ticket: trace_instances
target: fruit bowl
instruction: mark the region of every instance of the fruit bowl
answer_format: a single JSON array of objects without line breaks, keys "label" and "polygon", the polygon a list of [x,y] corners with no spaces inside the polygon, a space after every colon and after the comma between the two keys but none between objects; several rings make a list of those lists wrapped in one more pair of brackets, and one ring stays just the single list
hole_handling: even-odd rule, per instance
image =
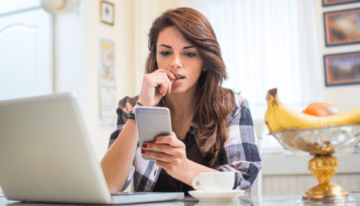
[{"label": "fruit bowl", "polygon": [[360,124],[352,124],[354,125],[331,126],[322,127],[318,128],[298,129],[294,129],[276,132],[271,133],[280,143],[284,148],[290,151],[295,154],[300,154],[309,153],[313,155],[330,154],[335,152],[338,153],[353,153],[356,145],[360,142]]},{"label": "fruit bowl", "polygon": [[332,156],[333,153],[353,153],[356,145],[360,142],[360,124],[351,124],[353,125],[330,126],[316,128],[300,129],[293,129],[269,133],[277,139],[284,148],[296,154],[303,154],[308,153],[314,156],[309,162],[308,165],[310,171],[313,176],[318,179],[319,184],[309,189],[305,196],[304,195],[300,203],[312,203],[317,202],[330,203],[336,203],[351,202],[353,200],[341,187],[330,182],[338,167],[338,161],[336,157]]}]

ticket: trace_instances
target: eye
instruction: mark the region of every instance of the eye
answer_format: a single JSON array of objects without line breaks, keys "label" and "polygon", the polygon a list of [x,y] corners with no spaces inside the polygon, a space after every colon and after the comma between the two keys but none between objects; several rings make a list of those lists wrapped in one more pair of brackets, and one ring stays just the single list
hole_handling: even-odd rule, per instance
[{"label": "eye", "polygon": [[197,55],[196,54],[191,52],[188,52],[184,54],[189,57],[193,57]]},{"label": "eye", "polygon": [[165,51],[159,53],[163,56],[167,56],[171,54],[171,52]]}]

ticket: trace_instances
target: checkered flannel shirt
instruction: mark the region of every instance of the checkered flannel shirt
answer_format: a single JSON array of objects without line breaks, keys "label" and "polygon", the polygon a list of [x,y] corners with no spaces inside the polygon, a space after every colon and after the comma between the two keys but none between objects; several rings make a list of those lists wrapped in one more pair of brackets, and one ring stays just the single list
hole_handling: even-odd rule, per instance
[{"label": "checkered flannel shirt", "polygon": [[[236,106],[232,113],[228,126],[228,138],[220,154],[219,159],[215,165],[211,168],[221,171],[235,171],[236,177],[234,189],[245,190],[245,194],[249,195],[252,184],[257,176],[262,167],[262,162],[259,153],[259,143],[254,130],[253,122],[247,100],[235,93]],[[138,142],[136,150],[136,154],[134,159],[132,168],[123,190],[129,185],[133,178],[133,191],[140,192],[147,192],[152,191],[160,173],[161,168],[156,165],[154,161],[144,160],[141,156],[141,149]],[[117,130],[111,134],[109,146],[115,141],[127,120],[127,114],[135,106],[138,96],[126,97],[119,102],[117,112],[118,117],[117,122]],[[191,135],[196,140],[197,136],[195,123],[191,123],[189,131],[187,135]],[[161,102],[156,106],[163,106]],[[205,154],[202,156],[206,158]]]}]

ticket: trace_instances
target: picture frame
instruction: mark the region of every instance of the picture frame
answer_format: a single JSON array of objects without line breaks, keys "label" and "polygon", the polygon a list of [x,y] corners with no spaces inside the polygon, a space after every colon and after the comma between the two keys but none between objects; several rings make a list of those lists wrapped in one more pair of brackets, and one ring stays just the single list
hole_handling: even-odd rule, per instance
[{"label": "picture frame", "polygon": [[357,52],[342,53],[326,55],[323,56],[324,64],[325,86],[328,87],[335,86],[360,84],[360,51],[355,51]]},{"label": "picture frame", "polygon": [[360,43],[360,8],[353,8],[355,9],[342,10],[338,11],[324,12],[323,16],[324,20],[325,40],[326,47],[336,46],[343,45],[356,44]]},{"label": "picture frame", "polygon": [[101,0],[100,1],[100,22],[113,26],[114,25],[114,21],[115,7],[113,3]]},{"label": "picture frame", "polygon": [[324,7],[339,5],[353,3],[355,3],[360,2],[360,0],[322,0],[322,3],[323,7]]}]

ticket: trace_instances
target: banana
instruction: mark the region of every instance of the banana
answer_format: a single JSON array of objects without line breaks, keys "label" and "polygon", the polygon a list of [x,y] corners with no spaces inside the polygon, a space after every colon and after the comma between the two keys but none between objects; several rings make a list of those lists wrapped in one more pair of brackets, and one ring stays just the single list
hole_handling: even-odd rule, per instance
[{"label": "banana", "polygon": [[360,107],[347,112],[329,116],[323,117],[318,117],[305,114],[297,111],[282,104],[279,100],[277,96],[277,88],[268,91],[267,97],[266,98],[268,106],[268,109],[265,114],[265,123],[271,133],[279,131],[287,130],[295,128],[300,129],[321,127],[333,125],[339,125],[360,124]]}]

